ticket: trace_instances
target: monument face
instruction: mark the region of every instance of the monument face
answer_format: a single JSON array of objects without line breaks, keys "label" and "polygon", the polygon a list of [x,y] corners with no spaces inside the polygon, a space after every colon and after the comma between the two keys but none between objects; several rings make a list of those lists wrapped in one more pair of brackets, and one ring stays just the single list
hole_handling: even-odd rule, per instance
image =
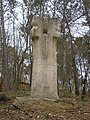
[{"label": "monument face", "polygon": [[57,89],[57,63],[56,48],[57,44],[56,46],[57,41],[60,37],[60,24],[58,20],[56,19],[51,19],[51,18],[35,16],[32,21],[32,25],[31,34],[33,42],[33,70],[32,79],[31,92],[31,96],[35,98],[41,98],[56,99],[58,98]]}]

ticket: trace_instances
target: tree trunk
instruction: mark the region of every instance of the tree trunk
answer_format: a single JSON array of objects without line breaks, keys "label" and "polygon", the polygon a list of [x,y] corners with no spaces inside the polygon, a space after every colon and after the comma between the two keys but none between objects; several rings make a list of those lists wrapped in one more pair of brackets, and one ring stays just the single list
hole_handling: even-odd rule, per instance
[{"label": "tree trunk", "polygon": [[0,15],[1,19],[0,17],[1,23],[1,35],[3,48],[3,52],[2,65],[2,77],[1,77],[3,82],[4,79],[5,81],[6,92],[9,93],[10,84],[9,81],[10,83],[9,79],[9,75],[8,71],[9,73],[8,60],[8,55],[7,50],[6,39],[5,35],[4,22],[3,9],[2,0],[0,1],[1,13],[1,17]]},{"label": "tree trunk", "polygon": [[[87,22],[87,23],[89,27],[89,33],[90,31],[90,13],[89,15],[90,7],[90,1],[88,0],[89,1],[83,0],[84,10]],[[88,42],[88,46],[87,44],[88,50],[88,66],[87,70],[88,68],[88,72],[89,86],[89,91],[88,89],[89,93],[90,96],[90,74],[89,76],[90,72],[90,34],[88,37],[87,35]]]},{"label": "tree trunk", "polygon": [[69,25],[66,17],[65,15],[66,24],[67,22],[67,27],[69,31],[69,35],[71,40],[70,39],[71,45],[71,52],[72,66],[72,71],[75,85],[75,93],[78,97],[79,93],[79,88],[77,74],[77,70],[75,60],[74,50],[73,43],[73,36],[71,34],[70,26]]}]

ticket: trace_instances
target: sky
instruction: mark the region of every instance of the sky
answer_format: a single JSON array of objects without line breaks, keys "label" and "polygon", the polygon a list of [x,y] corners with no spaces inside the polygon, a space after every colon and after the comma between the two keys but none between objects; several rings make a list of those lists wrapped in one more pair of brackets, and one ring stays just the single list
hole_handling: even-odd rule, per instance
[{"label": "sky", "polygon": [[[86,20],[85,22],[85,17],[78,19],[73,26],[73,23],[71,26],[71,31],[73,36],[76,37],[81,37],[85,35],[85,33],[87,33],[89,29],[89,27],[85,25],[82,25],[83,21],[85,24]],[[18,21],[16,19],[16,25],[17,23],[16,27],[18,28],[20,25],[21,24],[23,23],[23,20],[21,7],[17,7],[16,11],[17,15]],[[16,0],[19,2],[23,3],[23,0]]]},{"label": "sky", "polygon": [[85,17],[84,17],[80,19],[79,19],[74,23],[76,23],[73,27],[72,25],[71,31],[72,29],[72,33],[74,37],[81,37],[85,35],[89,30],[89,26],[84,25],[81,23],[86,23]]},{"label": "sky", "polygon": [[[74,26],[71,26],[72,35],[75,37],[80,37],[78,36],[82,37],[83,36],[88,32],[89,28],[88,26],[84,25],[82,25],[82,22],[86,23],[84,22],[86,22],[85,17],[81,18],[80,19],[76,21]],[[19,11],[19,21],[22,22],[22,16]],[[23,0],[16,0],[19,2],[23,3]],[[20,8],[17,9],[20,11]],[[76,24],[77,23],[79,24]]]}]

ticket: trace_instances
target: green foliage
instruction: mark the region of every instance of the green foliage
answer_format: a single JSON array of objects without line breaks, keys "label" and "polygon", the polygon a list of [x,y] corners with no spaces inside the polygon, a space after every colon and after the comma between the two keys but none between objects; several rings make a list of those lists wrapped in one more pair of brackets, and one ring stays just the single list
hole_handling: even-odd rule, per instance
[{"label": "green foliage", "polygon": [[47,112],[45,112],[44,115],[44,120],[48,120],[49,118],[49,116]]},{"label": "green foliage", "polygon": [[59,89],[59,97],[62,98],[62,97],[69,98],[73,98],[74,95],[67,89],[65,88],[61,88],[63,89]]},{"label": "green foliage", "polygon": [[34,6],[38,6],[42,4],[43,2],[47,2],[49,0],[34,0]]},{"label": "green foliage", "polygon": [[42,1],[43,0],[34,0],[34,5],[38,6]]}]

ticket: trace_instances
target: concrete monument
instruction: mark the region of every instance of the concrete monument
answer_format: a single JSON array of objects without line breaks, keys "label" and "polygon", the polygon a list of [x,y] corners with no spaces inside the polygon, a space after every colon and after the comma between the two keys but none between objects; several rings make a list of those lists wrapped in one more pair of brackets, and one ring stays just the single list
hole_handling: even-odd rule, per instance
[{"label": "concrete monument", "polygon": [[54,18],[43,17],[35,16],[32,21],[32,26],[31,33],[33,44],[33,72],[32,76],[31,93],[31,97],[38,98],[58,99],[57,88],[57,58],[56,51],[57,41],[60,37],[60,21],[58,19]]}]

